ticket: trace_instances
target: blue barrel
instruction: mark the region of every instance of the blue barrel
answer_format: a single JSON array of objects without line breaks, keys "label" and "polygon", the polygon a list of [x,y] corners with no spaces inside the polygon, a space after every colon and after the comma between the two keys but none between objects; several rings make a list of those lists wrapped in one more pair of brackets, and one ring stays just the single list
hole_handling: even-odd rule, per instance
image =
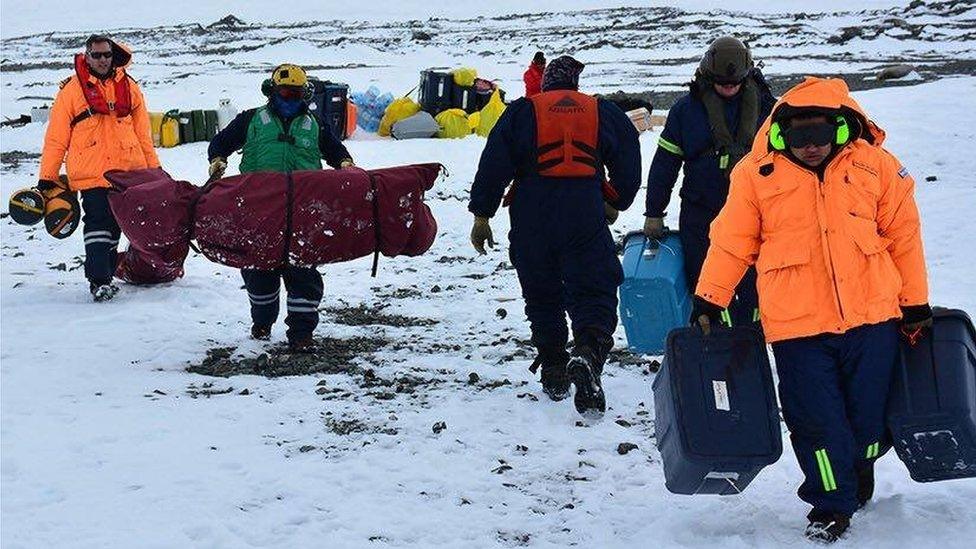
[{"label": "blue barrel", "polygon": [[620,288],[620,315],[630,349],[634,352],[659,355],[663,354],[666,337],[672,329],[688,325],[692,306],[692,302],[684,270],[683,252],[677,231],[668,231],[661,240],[648,239],[640,232],[629,233],[625,238],[623,264],[624,280]]},{"label": "blue barrel", "polygon": [[959,478],[976,477],[976,330],[967,314],[960,310],[935,308],[933,330],[914,346],[902,341],[899,361],[896,368],[888,403],[887,422],[896,452],[915,481],[928,482]]},{"label": "blue barrel", "polygon": [[677,494],[736,494],[742,491],[764,467],[776,462],[782,454],[782,437],[773,380],[763,335],[753,327],[743,326],[730,329],[718,327],[705,337],[700,328],[683,328],[674,330],[669,334],[663,363],[653,382],[656,444],[661,454],[667,490]]}]

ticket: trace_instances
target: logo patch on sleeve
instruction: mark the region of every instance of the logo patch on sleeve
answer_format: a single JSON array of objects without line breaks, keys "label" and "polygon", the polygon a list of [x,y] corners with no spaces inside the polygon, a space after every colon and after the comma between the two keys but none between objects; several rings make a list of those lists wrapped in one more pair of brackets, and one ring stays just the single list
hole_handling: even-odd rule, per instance
[{"label": "logo patch on sleeve", "polygon": [[898,173],[899,177],[903,178],[903,179],[909,176],[909,173],[906,167],[901,167]]}]

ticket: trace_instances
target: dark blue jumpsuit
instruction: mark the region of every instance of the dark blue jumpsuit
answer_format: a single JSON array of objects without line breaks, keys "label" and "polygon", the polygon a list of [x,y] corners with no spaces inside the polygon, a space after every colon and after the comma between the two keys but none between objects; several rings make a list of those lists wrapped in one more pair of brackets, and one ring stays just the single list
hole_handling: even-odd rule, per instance
[{"label": "dark blue jumpsuit", "polygon": [[[679,220],[679,232],[684,254],[686,275],[691,289],[696,287],[709,244],[709,226],[727,200],[729,184],[728,172],[720,167],[720,159],[714,152],[715,145],[705,105],[695,94],[690,92],[678,100],[669,112],[649,173],[645,217],[664,217],[680,168],[684,165],[684,177],[680,193],[681,201]],[[736,296],[730,304],[729,309],[733,325],[757,322],[758,301],[755,270],[750,268],[737,289]],[[726,122],[732,136],[737,131],[741,98],[737,96],[725,103]],[[756,123],[757,129],[769,114],[775,101],[762,85],[760,89],[759,117]]]},{"label": "dark blue jumpsuit", "polygon": [[615,331],[617,321],[617,289],[624,276],[605,217],[602,185],[604,170],[620,197],[612,205],[622,211],[630,206],[639,188],[641,167],[638,134],[629,118],[614,104],[599,99],[598,163],[597,178],[556,178],[539,176],[536,169],[537,151],[534,105],[524,97],[509,105],[488,137],[471,191],[469,210],[477,216],[491,217],[496,213],[509,182],[515,181],[514,196],[510,209],[510,258],[518,274],[532,331],[532,343],[540,349],[557,347],[564,350],[568,340],[566,313],[570,316],[574,335],[591,329],[608,337]]}]

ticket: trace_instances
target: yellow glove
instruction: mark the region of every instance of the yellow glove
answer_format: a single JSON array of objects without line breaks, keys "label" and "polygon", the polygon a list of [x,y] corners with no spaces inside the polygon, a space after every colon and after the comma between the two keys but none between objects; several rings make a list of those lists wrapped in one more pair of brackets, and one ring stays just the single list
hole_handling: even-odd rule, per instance
[{"label": "yellow glove", "polygon": [[227,167],[227,163],[225,158],[221,157],[216,157],[210,162],[209,171],[209,175],[211,179],[217,179],[222,178]]},{"label": "yellow glove", "polygon": [[485,246],[486,240],[490,248],[494,248],[495,244],[493,237],[492,231],[490,227],[488,218],[476,216],[474,224],[471,233],[471,241],[476,251],[481,254],[486,254]]},{"label": "yellow glove", "polygon": [[351,159],[345,159],[340,162],[340,169],[343,169],[356,166],[353,160]]},{"label": "yellow glove", "polygon": [[664,233],[664,225],[663,218],[653,217],[647,217],[643,229],[644,234],[649,238],[660,239]]},{"label": "yellow glove", "polygon": [[620,211],[615,208],[609,204],[610,203],[605,202],[605,217],[608,225],[611,225],[618,219]]}]

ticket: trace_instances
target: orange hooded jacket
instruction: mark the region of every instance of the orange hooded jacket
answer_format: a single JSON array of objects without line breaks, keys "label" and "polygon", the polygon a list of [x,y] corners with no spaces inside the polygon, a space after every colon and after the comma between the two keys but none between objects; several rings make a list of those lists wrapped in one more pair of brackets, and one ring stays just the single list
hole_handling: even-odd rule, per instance
[{"label": "orange hooded jacket", "polygon": [[[66,164],[66,170],[71,190],[81,190],[111,186],[103,176],[104,172],[114,169],[126,170],[159,167],[159,162],[152,142],[149,118],[142,93],[136,82],[130,79],[129,86],[132,110],[129,116],[117,117],[113,114],[94,114],[71,127],[71,121],[88,107],[78,76],[73,74],[63,85],[56,97],[51,110],[41,158],[39,179],[57,181],[62,164]],[[117,43],[112,43],[125,62],[115,68],[114,77],[103,82],[91,75],[88,80],[97,85],[107,102],[116,102],[114,82],[128,77],[125,70],[131,60],[131,52]]]},{"label": "orange hooded jacket", "polygon": [[[900,307],[928,303],[927,281],[913,179],[894,156],[881,147],[885,133],[870,121],[851,95],[844,80],[809,78],[784,94],[756,136],[751,151],[733,169],[728,201],[710,227],[710,246],[695,294],[716,305],[727,306],[746,269],[753,264],[757,266],[760,316],[767,341],[772,342],[826,333],[843,333],[855,327],[901,317]],[[768,129],[783,105],[839,110],[852,124],[852,139],[829,159],[822,178],[770,146]]]}]

